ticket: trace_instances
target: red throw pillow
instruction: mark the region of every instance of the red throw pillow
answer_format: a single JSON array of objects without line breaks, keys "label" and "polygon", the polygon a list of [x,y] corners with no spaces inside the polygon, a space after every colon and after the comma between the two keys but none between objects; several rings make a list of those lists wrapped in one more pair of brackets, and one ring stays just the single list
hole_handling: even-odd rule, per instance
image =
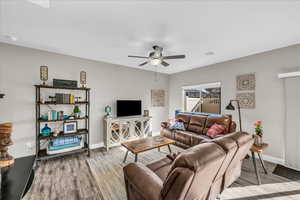
[{"label": "red throw pillow", "polygon": [[215,138],[217,135],[224,134],[226,130],[227,129],[223,126],[215,123],[215,124],[210,127],[207,132],[207,136],[209,136],[211,138]]}]

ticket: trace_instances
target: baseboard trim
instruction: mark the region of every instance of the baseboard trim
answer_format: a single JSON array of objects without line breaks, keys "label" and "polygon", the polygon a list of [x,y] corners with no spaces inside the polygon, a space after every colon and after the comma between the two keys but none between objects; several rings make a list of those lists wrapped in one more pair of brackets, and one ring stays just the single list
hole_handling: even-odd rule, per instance
[{"label": "baseboard trim", "polygon": [[102,142],[100,143],[92,144],[90,145],[90,149],[104,148],[102,147],[104,147],[104,143]]},{"label": "baseboard trim", "polygon": [[269,162],[271,162],[277,164],[284,165],[284,163],[285,163],[283,159],[267,155],[263,155],[265,154],[261,155],[263,156],[263,159]]},{"label": "baseboard trim", "polygon": [[[285,163],[283,159],[267,155],[263,154],[262,155],[262,159],[269,162],[276,164],[284,165],[284,163]],[[256,156],[254,157],[259,158],[257,154],[254,155]],[[251,154],[250,155],[251,157]]]}]

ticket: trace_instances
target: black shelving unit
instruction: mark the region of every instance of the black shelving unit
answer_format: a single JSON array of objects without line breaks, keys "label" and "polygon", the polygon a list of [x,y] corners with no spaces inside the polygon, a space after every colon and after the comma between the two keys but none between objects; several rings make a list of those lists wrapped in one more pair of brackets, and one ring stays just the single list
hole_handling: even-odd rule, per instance
[{"label": "black shelving unit", "polygon": [[[90,135],[89,130],[90,126],[90,122],[89,118],[90,114],[90,88],[86,88],[64,87],[57,87],[45,85],[35,85],[36,93],[36,153],[36,160],[44,160],[63,156],[72,154],[77,153],[87,152],[88,156],[90,156]],[[73,106],[78,104],[85,105],[85,110],[86,116],[79,118],[72,119],[54,120],[42,120],[40,110],[41,112],[41,106],[50,105],[64,105],[68,106],[71,105]],[[84,146],[80,149],[51,155],[47,155],[46,150],[41,148],[41,140],[50,140],[56,138],[60,138],[68,136],[76,136],[78,135],[82,135],[84,139]],[[40,102],[41,96],[41,89],[51,89],[72,90],[83,91],[85,94],[85,100],[77,102],[74,104],[59,103],[47,101],[42,103]],[[41,125],[43,123],[55,123],[53,122],[59,123],[69,121],[75,121],[77,120],[84,120],[85,127],[81,129],[78,129],[76,133],[66,134],[62,132],[55,136],[52,133],[48,136],[44,136],[40,135]]]}]

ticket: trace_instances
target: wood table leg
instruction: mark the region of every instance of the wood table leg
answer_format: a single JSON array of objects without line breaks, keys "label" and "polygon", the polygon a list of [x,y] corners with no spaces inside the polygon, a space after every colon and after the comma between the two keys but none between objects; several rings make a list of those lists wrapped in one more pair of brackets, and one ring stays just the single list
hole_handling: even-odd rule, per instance
[{"label": "wood table leg", "polygon": [[253,163],[256,175],[258,183],[259,186],[261,183],[261,181],[258,169],[256,163],[255,155],[254,152],[251,152],[253,161]]},{"label": "wood table leg", "polygon": [[137,162],[138,158],[138,154],[135,154],[135,162]]},{"label": "wood table leg", "polygon": [[170,145],[168,145],[169,152],[172,153],[172,151]]},{"label": "wood table leg", "polygon": [[259,159],[264,170],[265,174],[268,174],[268,172],[265,166],[264,162],[260,153],[258,153]]},{"label": "wood table leg", "polygon": [[123,163],[125,163],[126,162],[129,151],[127,149],[127,151],[124,158]]}]

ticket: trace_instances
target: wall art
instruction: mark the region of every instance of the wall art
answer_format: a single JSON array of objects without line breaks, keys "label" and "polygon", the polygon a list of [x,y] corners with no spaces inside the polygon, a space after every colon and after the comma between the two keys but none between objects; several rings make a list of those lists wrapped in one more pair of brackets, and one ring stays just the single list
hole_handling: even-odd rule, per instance
[{"label": "wall art", "polygon": [[240,107],[243,109],[255,109],[255,93],[253,92],[247,92],[243,93],[237,93],[236,98],[238,101],[239,99]]},{"label": "wall art", "polygon": [[238,91],[251,90],[255,90],[256,81],[255,77],[255,73],[252,73],[248,74],[238,75],[236,78],[237,85],[237,89]]},{"label": "wall art", "polygon": [[151,92],[151,105],[155,107],[161,107],[165,106],[165,90],[161,89],[152,89]]}]

